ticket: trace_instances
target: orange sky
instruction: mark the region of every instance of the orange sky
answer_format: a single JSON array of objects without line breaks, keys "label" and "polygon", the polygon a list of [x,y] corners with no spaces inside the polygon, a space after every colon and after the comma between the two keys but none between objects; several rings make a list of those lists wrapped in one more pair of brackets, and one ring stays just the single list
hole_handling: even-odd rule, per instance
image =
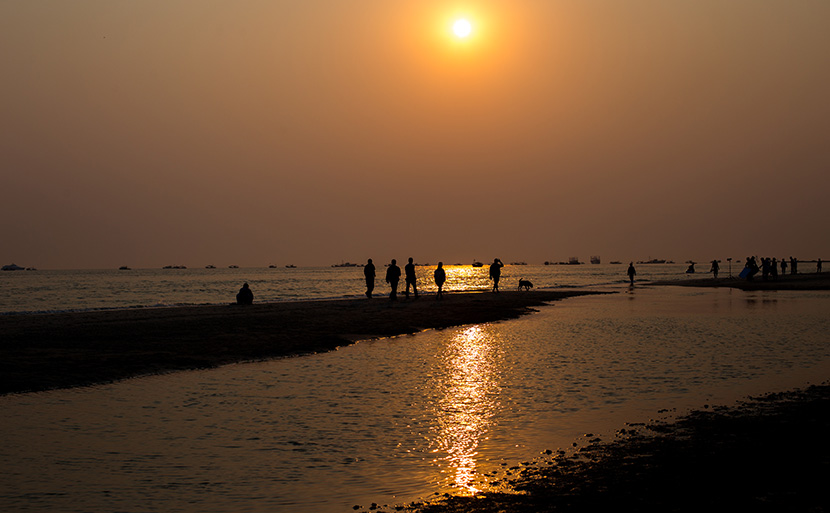
[{"label": "orange sky", "polygon": [[[601,254],[606,261],[654,257],[701,260],[756,255],[830,258],[826,201],[830,187],[830,3],[823,0],[527,0],[467,2],[408,0],[385,1],[179,0],[115,1],[47,0],[0,3],[0,170],[0,213],[4,222],[0,262],[43,268],[152,267],[170,264],[263,266],[269,264],[326,265],[340,261],[415,257],[416,261],[525,260],[531,263]],[[461,15],[471,20],[474,34],[461,42],[451,34],[451,23]]]}]

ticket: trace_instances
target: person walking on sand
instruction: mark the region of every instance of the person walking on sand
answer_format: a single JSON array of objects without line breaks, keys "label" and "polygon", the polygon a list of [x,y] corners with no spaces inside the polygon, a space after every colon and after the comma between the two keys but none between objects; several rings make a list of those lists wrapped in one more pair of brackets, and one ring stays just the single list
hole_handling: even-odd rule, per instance
[{"label": "person walking on sand", "polygon": [[397,292],[398,284],[401,274],[401,270],[396,264],[396,260],[392,259],[386,273],[386,281],[390,286],[390,300],[394,302],[397,298]]},{"label": "person walking on sand", "polygon": [[439,261],[437,269],[434,272],[434,280],[436,285],[438,289],[437,294],[437,299],[442,299],[443,295],[442,288],[446,280],[446,276],[445,271],[443,268],[443,263]]},{"label": "person walking on sand", "polygon": [[630,262],[627,272],[630,281],[630,285],[632,285],[633,287],[634,281],[634,276],[636,275],[636,271],[633,265],[633,262]]},{"label": "person walking on sand", "polygon": [[499,292],[498,284],[499,284],[501,269],[504,265],[498,258],[495,258],[493,263],[489,266],[489,276],[493,283],[493,292]]},{"label": "person walking on sand", "polygon": [[405,266],[404,270],[405,278],[405,295],[408,300],[409,296],[409,289],[411,284],[414,294],[414,298],[417,299],[418,293],[416,283],[415,265],[414,265],[412,257],[408,257],[408,262]]},{"label": "person walking on sand", "polygon": [[374,287],[374,282],[376,274],[375,267],[371,258],[369,258],[363,270],[365,278],[366,285],[366,289],[365,295],[370,299],[372,298],[372,294]]},{"label": "person walking on sand", "polygon": [[714,277],[714,279],[718,279],[719,265],[717,258],[711,262],[711,267],[710,272],[712,272]]},{"label": "person walking on sand", "polygon": [[236,296],[237,304],[242,305],[251,305],[253,301],[253,294],[249,287],[249,283],[244,283],[242,287]]}]

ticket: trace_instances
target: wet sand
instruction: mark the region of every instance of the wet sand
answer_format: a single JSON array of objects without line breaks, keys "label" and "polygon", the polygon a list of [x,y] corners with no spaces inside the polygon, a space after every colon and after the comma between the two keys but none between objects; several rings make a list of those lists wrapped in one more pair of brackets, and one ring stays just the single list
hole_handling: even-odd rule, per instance
[{"label": "wet sand", "polygon": [[671,281],[660,281],[652,282],[653,285],[671,285],[697,287],[729,287],[747,291],[766,290],[830,290],[830,273],[814,273],[791,275],[781,275],[776,279],[763,280],[759,273],[752,281],[736,278],[739,269],[732,278],[723,277],[723,272],[717,280],[710,276],[690,278],[685,280]]},{"label": "wet sand", "polygon": [[181,370],[216,367],[224,364],[329,351],[358,340],[414,333],[424,330],[514,318],[532,312],[534,307],[568,297],[594,293],[587,291],[506,291],[499,293],[447,293],[440,302],[433,295],[391,303],[387,298],[284,302],[244,306],[232,305],[152,308],[39,314],[15,314],[0,316],[0,394],[44,390],[102,383],[143,375]]},{"label": "wet sand", "polygon": [[670,423],[654,422],[644,425],[628,425],[617,431],[615,440],[605,442],[586,434],[584,446],[567,455],[557,450],[535,462],[506,470],[508,474],[493,478],[511,488],[513,493],[493,493],[475,497],[448,497],[433,502],[408,505],[405,511],[426,513],[545,512],[561,511],[574,512],[616,511],[630,512],[769,511],[813,512],[828,511],[830,500],[826,492],[826,476],[830,474],[830,438],[826,437],[830,424],[830,386],[824,385],[751,399],[736,406],[700,409]]}]

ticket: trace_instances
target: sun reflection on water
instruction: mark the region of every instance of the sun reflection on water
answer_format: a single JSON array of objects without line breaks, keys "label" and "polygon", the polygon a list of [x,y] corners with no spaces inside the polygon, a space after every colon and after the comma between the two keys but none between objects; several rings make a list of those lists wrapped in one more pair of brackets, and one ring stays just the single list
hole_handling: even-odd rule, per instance
[{"label": "sun reflection on water", "polygon": [[446,373],[439,378],[437,385],[440,389],[437,414],[437,425],[433,453],[443,454],[435,460],[441,468],[446,466],[450,476],[449,482],[456,488],[456,492],[473,494],[480,491],[475,480],[477,464],[478,448],[491,426],[493,418],[499,407],[499,388],[497,367],[501,349],[492,335],[483,326],[471,326],[453,337],[441,358]]}]

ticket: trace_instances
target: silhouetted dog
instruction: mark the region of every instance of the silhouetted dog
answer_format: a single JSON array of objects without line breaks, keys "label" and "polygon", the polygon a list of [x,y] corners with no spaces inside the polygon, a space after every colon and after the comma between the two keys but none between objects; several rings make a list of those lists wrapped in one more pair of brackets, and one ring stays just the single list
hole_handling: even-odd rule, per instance
[{"label": "silhouetted dog", "polygon": [[518,286],[518,290],[520,290],[523,288],[527,291],[534,286],[533,285],[529,280],[520,279],[519,282]]}]

